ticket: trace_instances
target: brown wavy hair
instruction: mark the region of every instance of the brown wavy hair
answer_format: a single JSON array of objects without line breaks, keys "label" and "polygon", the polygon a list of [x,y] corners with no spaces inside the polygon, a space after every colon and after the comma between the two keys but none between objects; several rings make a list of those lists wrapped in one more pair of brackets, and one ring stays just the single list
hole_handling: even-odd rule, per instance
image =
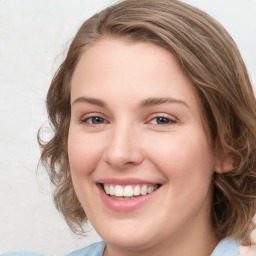
[{"label": "brown wavy hair", "polygon": [[219,238],[230,237],[244,244],[250,244],[250,234],[254,226],[252,219],[256,211],[256,104],[252,86],[245,66],[238,49],[231,37],[219,23],[201,10],[179,1],[173,0],[126,0],[111,6],[93,16],[84,22],[72,41],[66,57],[53,78],[47,97],[47,107],[50,124],[53,130],[53,137],[48,141],[44,142],[41,138],[42,134],[38,132],[38,140],[42,150],[41,161],[47,169],[51,181],[55,188],[54,193],[54,201],[57,208],[63,215],[70,228],[77,233],[82,233],[86,215],[76,195],[72,184],[67,149],[67,142],[70,118],[70,83],[72,76],[80,57],[85,50],[96,42],[105,38],[116,38],[131,42],[150,42],[166,49],[176,56],[183,70],[193,83],[202,103],[205,123],[218,158],[222,161],[230,154],[235,159],[234,167],[231,171],[219,174],[215,172],[213,176],[212,225]]}]

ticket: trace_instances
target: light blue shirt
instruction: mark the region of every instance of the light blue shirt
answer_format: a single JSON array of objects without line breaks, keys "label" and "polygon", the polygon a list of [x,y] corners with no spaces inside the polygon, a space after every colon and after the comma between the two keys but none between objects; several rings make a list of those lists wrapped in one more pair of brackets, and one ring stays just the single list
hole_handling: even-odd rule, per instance
[{"label": "light blue shirt", "polygon": [[[239,250],[239,244],[233,240],[229,239],[224,239],[218,244],[210,256],[238,256]],[[72,252],[65,256],[102,256],[106,245],[104,241],[94,243],[84,248]],[[20,252],[10,252],[8,253],[0,254],[0,256],[47,256],[38,253]]]},{"label": "light blue shirt", "polygon": [[211,256],[238,256],[239,254],[239,244],[233,240],[229,239],[225,239],[221,241],[220,242],[216,247],[212,253]]},{"label": "light blue shirt", "polygon": [[[218,244],[210,256],[238,256],[239,250],[239,244],[233,240],[229,239],[224,239]],[[105,248],[105,242],[101,242],[95,243],[89,246],[79,250],[72,252],[65,256],[102,256],[103,252]]]},{"label": "light blue shirt", "polygon": [[104,241],[102,241],[100,242],[94,243],[86,247],[76,251],[72,252],[65,256],[97,256],[102,256],[106,245]]}]

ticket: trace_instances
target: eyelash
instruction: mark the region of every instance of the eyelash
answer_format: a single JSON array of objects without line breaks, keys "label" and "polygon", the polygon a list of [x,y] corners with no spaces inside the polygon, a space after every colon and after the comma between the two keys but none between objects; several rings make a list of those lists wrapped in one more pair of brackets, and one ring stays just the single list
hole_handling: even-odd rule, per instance
[{"label": "eyelash", "polygon": [[[165,116],[157,116],[155,117],[151,119],[150,119],[149,123],[152,123],[154,125],[166,126],[173,125],[177,123],[177,120],[175,120]],[[161,120],[165,122],[166,123],[159,124],[161,123],[156,123],[159,121],[161,122]],[[155,123],[151,122],[154,120],[156,120],[156,122]]]},{"label": "eyelash", "polygon": [[[177,120],[172,119],[163,115],[162,116],[158,115],[160,116],[155,116],[155,117],[150,119],[147,123],[159,126],[168,126],[173,125],[177,123]],[[81,123],[90,126],[96,126],[105,124],[109,124],[108,123],[103,117],[95,115],[96,116],[91,116],[80,120]],[[97,123],[98,121],[102,121],[99,123]],[[160,122],[165,122],[163,123],[158,123]],[[154,123],[153,120],[156,120]],[[97,122],[95,123],[93,123],[95,121]]]},{"label": "eyelash", "polygon": [[[101,125],[107,122],[103,117],[97,116],[90,116],[92,117],[88,117],[80,120],[80,122],[89,126],[94,126]],[[95,119],[99,119],[104,122],[101,123],[93,123],[93,119],[94,121]],[[91,122],[88,121],[91,120]]]}]

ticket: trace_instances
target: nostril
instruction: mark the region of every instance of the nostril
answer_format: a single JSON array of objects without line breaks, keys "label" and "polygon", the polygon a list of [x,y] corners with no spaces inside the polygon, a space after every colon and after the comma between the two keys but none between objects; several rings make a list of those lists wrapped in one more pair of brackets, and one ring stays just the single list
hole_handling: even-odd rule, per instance
[{"label": "nostril", "polygon": [[134,164],[134,163],[130,161],[131,162],[127,162],[123,164],[125,165],[130,165]]}]

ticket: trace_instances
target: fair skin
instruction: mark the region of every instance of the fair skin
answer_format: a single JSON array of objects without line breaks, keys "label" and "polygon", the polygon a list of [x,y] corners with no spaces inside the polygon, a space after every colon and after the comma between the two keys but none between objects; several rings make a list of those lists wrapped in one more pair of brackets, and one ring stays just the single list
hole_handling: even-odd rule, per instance
[{"label": "fair skin", "polygon": [[[104,256],[154,255],[205,256],[210,255],[218,241],[211,227],[210,218],[212,190],[211,180],[216,164],[215,157],[203,124],[200,102],[191,82],[183,72],[176,58],[166,50],[149,43],[129,43],[115,39],[104,39],[84,51],[76,67],[71,83],[71,117],[68,141],[68,150],[72,179],[76,193],[91,223],[107,244]],[[135,196],[136,188],[141,194],[146,187],[148,194]],[[124,189],[128,194],[121,196]]]}]

